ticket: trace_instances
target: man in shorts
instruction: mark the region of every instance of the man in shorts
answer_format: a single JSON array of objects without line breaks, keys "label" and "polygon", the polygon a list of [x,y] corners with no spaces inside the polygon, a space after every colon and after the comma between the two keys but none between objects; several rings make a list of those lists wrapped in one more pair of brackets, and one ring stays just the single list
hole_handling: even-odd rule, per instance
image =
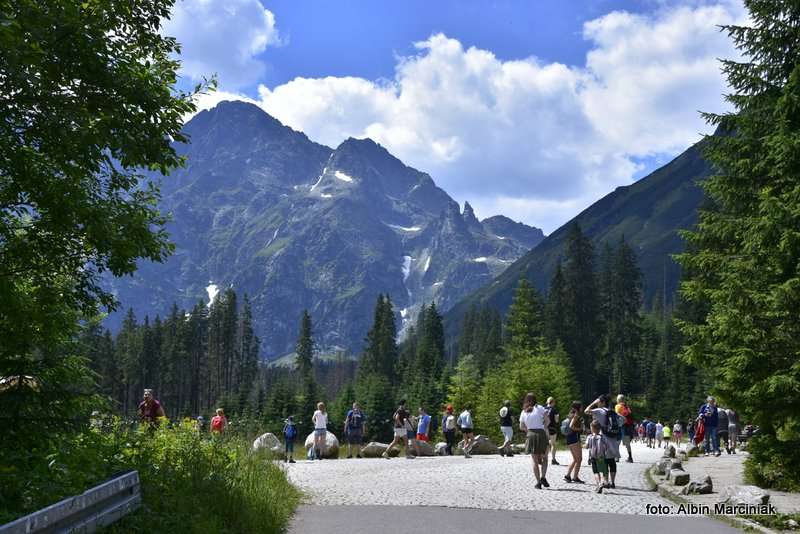
[{"label": "man in shorts", "polygon": [[406,427],[408,418],[410,414],[405,406],[406,402],[405,400],[401,400],[397,409],[393,416],[393,428],[394,436],[393,440],[382,455],[383,458],[390,459],[389,452],[394,445],[402,443],[405,446],[406,458],[410,458],[407,431]]},{"label": "man in shorts", "polygon": [[355,447],[357,458],[361,458],[361,447],[363,443],[363,436],[365,431],[366,417],[361,410],[358,402],[353,402],[352,409],[347,412],[344,427],[344,432],[347,438],[348,448],[348,454],[347,459],[352,458],[352,448]]},{"label": "man in shorts", "polygon": [[458,425],[463,437],[463,449],[465,458],[471,458],[470,449],[474,435],[474,425],[469,405],[465,405],[464,409],[458,418]]},{"label": "man in shorts", "polygon": [[556,444],[559,428],[559,414],[556,405],[556,400],[552,397],[548,397],[547,402],[546,411],[549,417],[548,434],[549,447],[552,457],[551,464],[556,465],[560,465],[556,459]]}]

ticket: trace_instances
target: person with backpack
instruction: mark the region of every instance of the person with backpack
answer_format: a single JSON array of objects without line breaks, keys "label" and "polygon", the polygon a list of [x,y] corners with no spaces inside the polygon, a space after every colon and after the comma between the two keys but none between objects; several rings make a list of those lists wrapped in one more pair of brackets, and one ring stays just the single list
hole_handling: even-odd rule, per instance
[{"label": "person with backpack", "polygon": [[657,448],[661,448],[662,444],[663,436],[663,425],[660,420],[656,423],[656,432],[655,437],[657,445],[656,446]]},{"label": "person with backpack", "polygon": [[727,448],[727,452],[730,454],[736,454],[736,447],[739,431],[739,425],[738,414],[732,409],[727,409],[728,421],[728,426],[729,442]]},{"label": "person with backpack", "polygon": [[717,433],[720,452],[723,447],[730,455],[728,442],[729,438],[728,429],[728,411],[724,408],[718,408],[718,420]]},{"label": "person with backpack", "polygon": [[622,442],[626,449],[628,456],[626,462],[631,463],[633,462],[632,455],[631,440],[634,439],[636,433],[632,411],[623,394],[619,394],[617,397],[617,404],[615,408],[617,414],[625,420],[622,427]]},{"label": "person with backpack", "polygon": [[582,430],[581,409],[581,405],[579,401],[574,401],[571,406],[568,416],[562,421],[561,430],[565,436],[566,442],[572,456],[572,461],[569,465],[564,480],[569,483],[577,483],[582,484],[585,482],[579,478],[579,473],[582,460],[582,452],[580,435]]},{"label": "person with backpack", "polygon": [[606,456],[606,461],[609,472],[610,484],[606,487],[615,488],[615,481],[617,469],[617,460],[620,459],[619,449],[619,445],[621,434],[621,428],[620,419],[614,410],[609,407],[610,398],[605,395],[601,395],[586,408],[585,414],[592,416],[595,421],[600,425],[601,433],[606,439],[609,452]]},{"label": "person with backpack", "polygon": [[347,438],[348,450],[347,459],[353,458],[352,448],[355,447],[357,458],[362,458],[361,453],[361,447],[363,443],[363,436],[365,431],[366,417],[361,410],[358,402],[353,402],[352,409],[347,412],[344,424],[344,433]]},{"label": "person with backpack", "polygon": [[457,419],[454,413],[453,405],[447,405],[443,415],[441,425],[443,433],[445,437],[446,444],[445,451],[447,455],[452,456],[454,447],[456,442],[456,437],[455,437],[457,425]]},{"label": "person with backpack", "polygon": [[412,458],[409,449],[407,425],[407,421],[410,415],[409,411],[405,408],[406,400],[401,400],[397,409],[393,415],[392,419],[393,423],[394,438],[382,455],[383,458],[390,459],[389,452],[394,445],[402,443],[405,447],[406,457],[408,459]]},{"label": "person with backpack", "polygon": [[609,482],[609,467],[607,458],[609,451],[609,444],[607,438],[601,434],[601,425],[597,419],[591,421],[591,434],[587,437],[586,446],[589,456],[589,460],[597,485],[595,492],[602,493],[604,488],[613,487]]},{"label": "person with backpack", "polygon": [[211,430],[212,434],[222,435],[227,427],[228,422],[225,416],[224,412],[222,408],[216,408],[216,414],[211,420]]},{"label": "person with backpack", "polygon": [[501,408],[499,412],[500,420],[500,430],[504,437],[504,442],[500,448],[500,452],[502,456],[514,457],[512,445],[513,435],[513,415],[511,409],[511,400],[506,400]]},{"label": "person with backpack", "polygon": [[296,463],[293,457],[294,449],[294,444],[297,434],[297,428],[293,420],[293,416],[289,415],[285,421],[283,432],[285,444],[285,462],[290,463]]},{"label": "person with backpack", "polygon": [[471,458],[470,449],[471,451],[471,446],[474,435],[474,425],[471,412],[471,408],[467,403],[458,418],[458,426],[460,429],[463,439],[463,444],[462,448],[465,458]]},{"label": "person with backpack", "polygon": [[559,413],[556,407],[556,402],[554,397],[548,397],[546,411],[548,412],[549,422],[548,430],[549,448],[552,456],[551,463],[553,465],[560,465],[556,459],[556,448],[559,420]]},{"label": "person with backpack", "polygon": [[656,428],[656,423],[652,420],[648,420],[646,427],[647,443],[648,448],[655,448]]},{"label": "person with backpack", "polygon": [[520,430],[526,433],[525,453],[531,455],[533,466],[533,473],[536,480],[535,489],[551,487],[546,478],[548,463],[547,449],[549,442],[547,431],[549,424],[549,417],[545,408],[537,403],[534,393],[530,392],[526,395],[519,421]]}]

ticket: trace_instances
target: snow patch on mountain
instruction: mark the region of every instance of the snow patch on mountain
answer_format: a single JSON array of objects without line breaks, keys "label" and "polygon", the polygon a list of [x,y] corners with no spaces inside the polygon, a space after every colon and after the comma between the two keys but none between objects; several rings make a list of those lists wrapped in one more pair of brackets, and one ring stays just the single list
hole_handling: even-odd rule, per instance
[{"label": "snow patch on mountain", "polygon": [[421,227],[415,226],[409,227],[405,227],[397,225],[391,224],[387,224],[387,226],[391,227],[391,228],[405,232],[417,232],[421,231]]},{"label": "snow patch on mountain", "polygon": [[403,282],[405,283],[410,275],[411,267],[411,263],[414,259],[410,256],[405,255],[407,256],[403,256],[402,273],[403,271]]},{"label": "snow patch on mountain", "polygon": [[338,179],[345,182],[351,183],[353,182],[353,178],[346,174],[338,170],[334,172],[334,176]]},{"label": "snow patch on mountain", "polygon": [[213,304],[214,300],[219,292],[219,287],[211,281],[209,281],[209,285],[205,288],[208,295],[209,301],[207,305],[209,307]]}]

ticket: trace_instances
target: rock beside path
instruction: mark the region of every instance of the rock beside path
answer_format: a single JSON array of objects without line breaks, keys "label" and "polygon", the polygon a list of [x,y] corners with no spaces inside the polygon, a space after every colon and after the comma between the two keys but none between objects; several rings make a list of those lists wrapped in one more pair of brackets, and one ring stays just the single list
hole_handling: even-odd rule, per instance
[{"label": "rock beside path", "polygon": [[446,454],[446,446],[447,446],[446,442],[438,442],[434,447],[434,452],[436,456],[445,456]]},{"label": "rock beside path", "polygon": [[[388,449],[388,444],[377,442],[370,442],[362,448],[361,454],[366,458],[377,458],[381,457],[384,452]],[[393,447],[389,453],[389,456],[395,457],[401,452],[397,447]]]},{"label": "rock beside path", "polygon": [[472,455],[490,455],[499,454],[499,449],[487,436],[481,435],[477,435],[473,439],[469,446],[469,450],[465,451],[463,450],[464,440],[458,443],[457,448],[460,453],[466,452]]},{"label": "rock beside path", "polygon": [[693,481],[688,483],[681,492],[683,495],[696,494],[709,494],[713,492],[713,484],[710,476],[706,476],[702,482]]},{"label": "rock beside path", "polygon": [[[337,437],[332,432],[326,432],[325,449],[323,452],[322,457],[326,459],[331,459],[338,458],[339,454],[339,442]],[[307,451],[312,448],[314,444],[314,434],[313,432],[305,439],[305,447]]]},{"label": "rock beside path", "polygon": [[682,471],[671,471],[671,479],[674,486],[686,486],[690,481],[690,474]]},{"label": "rock beside path", "polygon": [[769,503],[770,493],[756,486],[748,485],[735,485],[733,486],[727,486],[721,493],[722,500],[733,505],[764,505]]},{"label": "rock beside path", "polygon": [[[426,457],[430,456],[434,456],[435,453],[433,445],[428,442],[417,440],[419,441],[415,441],[415,447],[411,447],[412,451],[419,456],[423,456]],[[417,450],[419,451],[417,454]]]},{"label": "rock beside path", "polygon": [[252,446],[253,450],[259,450],[266,449],[276,454],[280,454],[284,452],[284,447],[276,436],[271,433],[265,433],[255,439]]}]

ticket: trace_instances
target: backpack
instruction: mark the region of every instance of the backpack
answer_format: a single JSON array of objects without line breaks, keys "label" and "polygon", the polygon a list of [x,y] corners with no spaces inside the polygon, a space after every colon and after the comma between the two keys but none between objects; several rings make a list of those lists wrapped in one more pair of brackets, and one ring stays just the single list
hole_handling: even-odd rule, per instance
[{"label": "backpack", "polygon": [[563,419],[561,423],[561,433],[566,436],[571,432],[570,425],[570,418],[568,417],[564,419]]},{"label": "backpack", "polygon": [[615,439],[619,439],[621,434],[620,422],[619,421],[619,416],[612,410],[607,409],[606,411],[607,419],[605,429],[604,427],[603,432],[608,438]]},{"label": "backpack", "polygon": [[288,440],[292,440],[296,437],[297,433],[297,431],[296,426],[292,424],[290,425],[287,424],[285,429],[284,432],[285,438]]},{"label": "backpack", "polygon": [[354,411],[351,415],[348,425],[349,429],[358,430],[362,428],[362,421],[363,415],[360,411],[356,412]]}]

